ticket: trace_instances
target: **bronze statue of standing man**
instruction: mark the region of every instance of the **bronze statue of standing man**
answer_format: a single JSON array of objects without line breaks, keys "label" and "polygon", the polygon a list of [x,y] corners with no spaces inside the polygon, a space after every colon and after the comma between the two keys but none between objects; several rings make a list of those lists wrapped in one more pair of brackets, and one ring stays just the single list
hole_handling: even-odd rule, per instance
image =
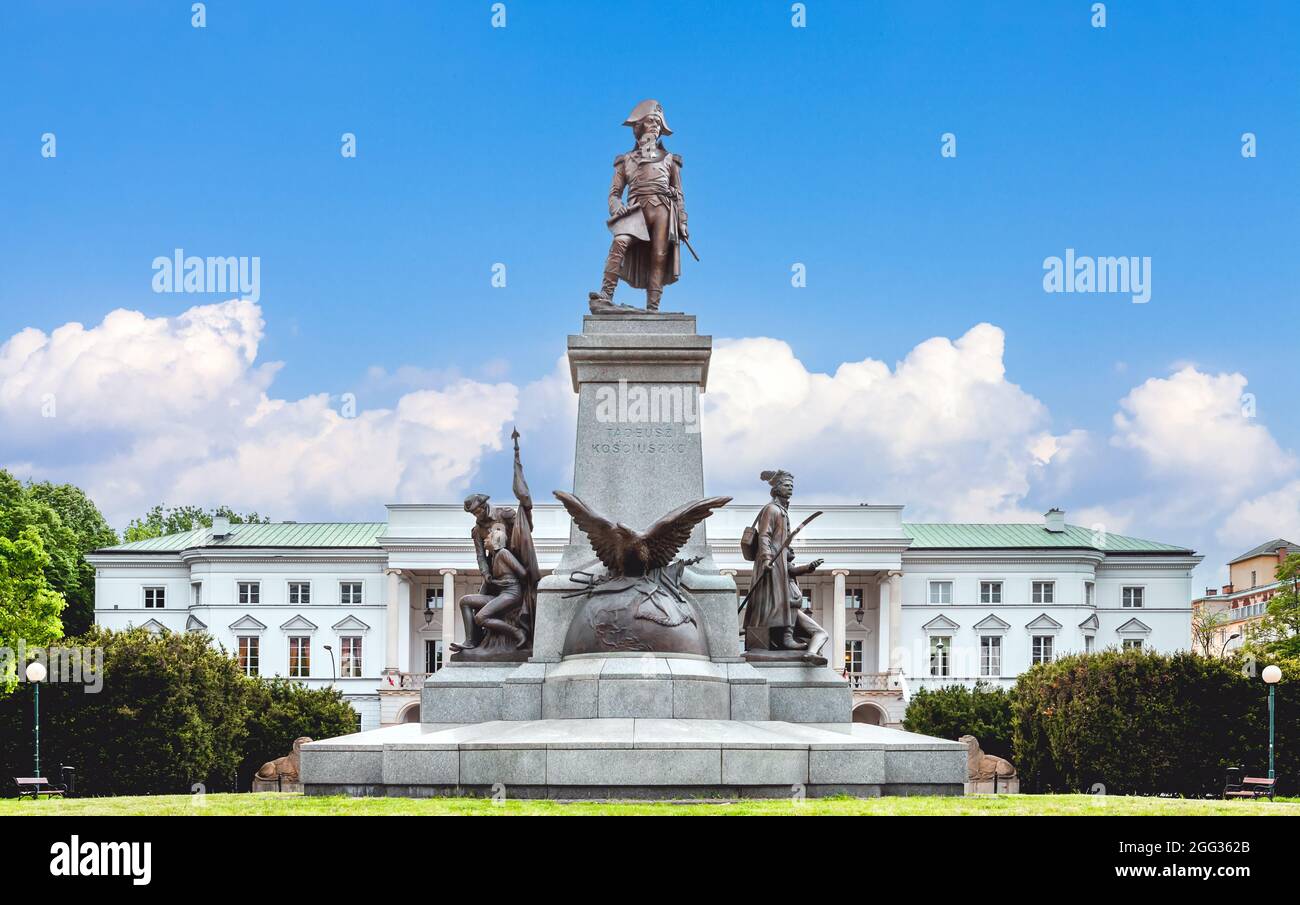
[{"label": "bronze statue of standing man", "polygon": [[796,579],[816,570],[823,562],[820,558],[802,566],[794,565],[795,555],[789,544],[798,529],[791,530],[788,508],[794,487],[794,477],[787,471],[775,469],[762,472],[760,478],[770,484],[772,500],[760,510],[752,529],[752,549],[745,550],[746,540],[742,538],[742,551],[754,564],[744,621],[746,653],[750,659],[801,659],[811,664],[823,666],[828,662],[821,653],[830,637],[802,607],[804,599]]},{"label": "bronze statue of standing man", "polygon": [[[666,122],[661,104],[652,99],[640,102],[622,124],[633,128],[637,146],[615,158],[613,177],[608,197],[610,219],[606,222],[614,238],[605,264],[600,292],[590,292],[590,309],[593,314],[655,313],[659,308],[663,287],[676,281],[680,274],[680,242],[690,245],[681,179],[682,158],[665,150],[661,138],[673,134]],[[632,287],[646,289],[646,309],[614,303],[614,295],[620,277]]]}]

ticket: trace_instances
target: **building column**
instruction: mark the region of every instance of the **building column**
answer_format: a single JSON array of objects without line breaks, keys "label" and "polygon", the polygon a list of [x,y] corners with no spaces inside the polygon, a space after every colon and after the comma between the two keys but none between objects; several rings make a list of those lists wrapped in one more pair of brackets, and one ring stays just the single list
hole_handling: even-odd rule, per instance
[{"label": "building column", "polygon": [[850,571],[843,569],[836,569],[831,572],[834,578],[833,598],[831,602],[831,621],[830,632],[833,657],[828,657],[830,665],[838,675],[845,669],[845,655],[846,637],[845,614],[846,579]]},{"label": "building column", "polygon": [[414,664],[410,663],[411,655],[411,620],[412,616],[410,607],[411,593],[414,583],[410,573],[400,573],[398,587],[398,604],[397,667],[400,672],[411,672]]},{"label": "building column", "polygon": [[891,620],[893,593],[893,588],[887,577],[882,577],[878,582],[879,599],[878,603],[877,638],[877,671],[883,673],[889,671],[893,636],[891,629]]},{"label": "building column", "polygon": [[[890,641],[888,653],[888,667],[891,672],[901,671],[902,662],[901,635],[901,614],[902,602],[901,581],[902,573],[898,571],[889,572],[888,582],[890,607],[888,620]],[[882,608],[882,621],[884,613]]]},{"label": "building column", "polygon": [[393,674],[399,672],[398,654],[401,578],[400,569],[384,569],[387,580],[386,591],[385,674]]},{"label": "building column", "polygon": [[455,569],[441,569],[440,574],[443,579],[443,601],[442,624],[443,663],[446,664],[451,653],[449,645],[456,640],[455,635],[457,620],[456,616]]}]

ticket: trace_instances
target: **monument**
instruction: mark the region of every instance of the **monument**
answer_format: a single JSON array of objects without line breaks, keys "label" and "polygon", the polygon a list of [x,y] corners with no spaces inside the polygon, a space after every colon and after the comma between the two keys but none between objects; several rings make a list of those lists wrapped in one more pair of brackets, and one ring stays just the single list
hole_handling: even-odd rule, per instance
[{"label": "monument", "polygon": [[[516,797],[619,797],[962,794],[968,751],[959,743],[851,722],[852,695],[846,679],[826,665],[826,633],[802,610],[797,578],[821,564],[796,565],[787,511],[794,479],[785,471],[764,472],[773,497],[753,529],[754,589],[742,605],[733,579],[715,568],[707,536],[707,519],[731,499],[705,494],[700,398],[707,386],[713,338],[697,333],[695,315],[658,311],[662,288],[679,274],[677,248],[687,237],[678,158],[664,150],[660,137],[670,134],[659,103],[642,101],[625,121],[636,133],[637,148],[617,158],[609,202],[613,240],[600,293],[591,293],[581,332],[567,337],[571,382],[578,399],[573,487],[555,494],[573,518],[568,542],[551,574],[539,579],[530,536],[532,508],[515,435],[515,494],[519,507],[494,508],[481,493],[466,499],[484,589],[461,599],[467,642],[423,686],[420,724],[402,724],[304,746],[302,778],[307,794],[402,795],[489,794],[495,789]],[[645,310],[612,301],[619,278],[647,291]]]}]

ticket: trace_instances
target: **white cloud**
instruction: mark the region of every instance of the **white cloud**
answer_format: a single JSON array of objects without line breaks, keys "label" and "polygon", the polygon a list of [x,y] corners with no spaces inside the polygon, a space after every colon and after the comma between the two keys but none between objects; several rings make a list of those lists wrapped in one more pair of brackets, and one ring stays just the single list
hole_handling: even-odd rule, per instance
[{"label": "white cloud", "polygon": [[704,406],[705,449],[710,492],[734,492],[750,499],[761,493],[757,475],[764,468],[781,467],[794,472],[803,498],[907,504],[912,519],[940,517],[976,520],[1035,518],[1021,507],[1033,481],[1064,445],[1078,443],[1078,438],[1054,437],[1048,429],[1048,412],[1038,400],[1007,379],[1003,362],[1004,333],[995,326],[980,323],[954,342],[941,336],[921,342],[894,369],[872,358],[840,365],[833,375],[809,372],[783,341],[767,338],[723,340],[716,344]]},{"label": "white cloud", "polygon": [[1296,460],[1283,451],[1266,427],[1243,413],[1243,394],[1248,380],[1239,373],[1211,375],[1185,365],[1167,378],[1152,378],[1132,390],[1120,403],[1121,411],[1114,416],[1115,433],[1111,441],[1118,447],[1137,451],[1149,477],[1180,485],[1193,495],[1198,506],[1227,503],[1254,489],[1269,485],[1295,471]]},{"label": "white cloud", "polygon": [[1240,553],[1268,540],[1278,538],[1293,540],[1300,538],[1300,479],[1294,479],[1277,488],[1241,502],[1225,516],[1217,532],[1218,539],[1226,548]]},{"label": "white cloud", "polygon": [[[500,447],[503,428],[515,414],[519,393],[512,384],[453,379],[442,387],[405,392],[392,407],[363,410],[347,419],[325,393],[296,400],[274,399],[267,391],[278,365],[255,365],[263,324],[259,307],[246,299],[192,308],[177,318],[148,318],[139,312],[113,311],[95,328],[70,323],[50,333],[25,329],[0,347],[0,419],[22,428],[23,459],[44,463],[24,473],[81,482],[118,525],[156,502],[230,505],[269,512],[278,518],[326,517],[381,518],[383,502],[449,498],[463,490],[485,453]],[[54,393],[56,417],[41,417],[42,399]]]},{"label": "white cloud", "polygon": [[[1006,377],[1003,331],[980,323],[955,340],[937,337],[923,341],[894,366],[870,358],[842,364],[831,374],[809,371],[784,341],[762,337],[717,341],[703,413],[707,490],[757,501],[765,492],[757,473],[772,466],[794,471],[802,501],[902,503],[910,520],[1037,521],[1046,505],[1065,505],[1072,523],[1196,546],[1210,556],[1207,567],[1268,537],[1300,535],[1300,473],[1264,425],[1242,415],[1243,375],[1203,373],[1190,366],[1139,385],[1120,401],[1109,445],[1081,430],[1053,431],[1045,405]],[[392,402],[344,418],[339,399],[323,394],[277,399],[270,386],[280,365],[257,361],[264,326],[258,305],[247,300],[195,307],[172,319],[118,309],[91,328],[69,323],[49,333],[25,329],[0,346],[0,457],[20,476],[72,481],[85,487],[118,526],[157,502],[231,505],[284,518],[381,519],[385,502],[455,499],[468,490],[508,491],[509,431],[516,423],[524,436],[525,462],[536,499],[571,483],[576,402],[564,356],[538,380],[517,385],[488,370],[481,378],[407,368],[358,375],[365,390]],[[56,418],[41,417],[48,393],[56,400]]]}]

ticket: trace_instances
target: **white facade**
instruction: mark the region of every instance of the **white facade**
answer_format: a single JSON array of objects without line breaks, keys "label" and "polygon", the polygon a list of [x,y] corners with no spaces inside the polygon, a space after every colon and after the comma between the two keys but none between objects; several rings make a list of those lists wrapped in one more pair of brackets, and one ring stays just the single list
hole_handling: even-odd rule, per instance
[{"label": "white facade", "polygon": [[[907,525],[900,506],[827,506],[793,544],[800,562],[822,557],[826,564],[801,582],[815,618],[832,634],[827,651],[842,651],[855,691],[855,720],[893,724],[901,720],[907,696],[920,687],[986,681],[1007,686],[1038,657],[1134,644],[1165,652],[1189,647],[1193,570],[1201,559],[1187,550],[1120,537],[1099,538],[1049,519],[1038,525]],[[202,630],[249,665],[254,646],[260,675],[291,675],[315,686],[338,685],[360,715],[362,728],[418,719],[419,690],[449,641],[464,637],[453,601],[477,590],[481,581],[469,537],[472,521],[459,504],[389,505],[387,522],[370,526],[233,526],[225,538],[204,531],[94,552],[97,623],[110,628],[145,625],[177,631]],[[706,523],[716,567],[734,573],[741,595],[748,587],[751,565],[740,557],[739,535],[754,519],[759,506],[732,504]],[[544,571],[555,566],[569,537],[570,519],[559,505],[536,506],[534,538]],[[791,521],[800,522],[814,507],[792,506]],[[321,546],[338,535],[348,536],[348,546]]]}]

